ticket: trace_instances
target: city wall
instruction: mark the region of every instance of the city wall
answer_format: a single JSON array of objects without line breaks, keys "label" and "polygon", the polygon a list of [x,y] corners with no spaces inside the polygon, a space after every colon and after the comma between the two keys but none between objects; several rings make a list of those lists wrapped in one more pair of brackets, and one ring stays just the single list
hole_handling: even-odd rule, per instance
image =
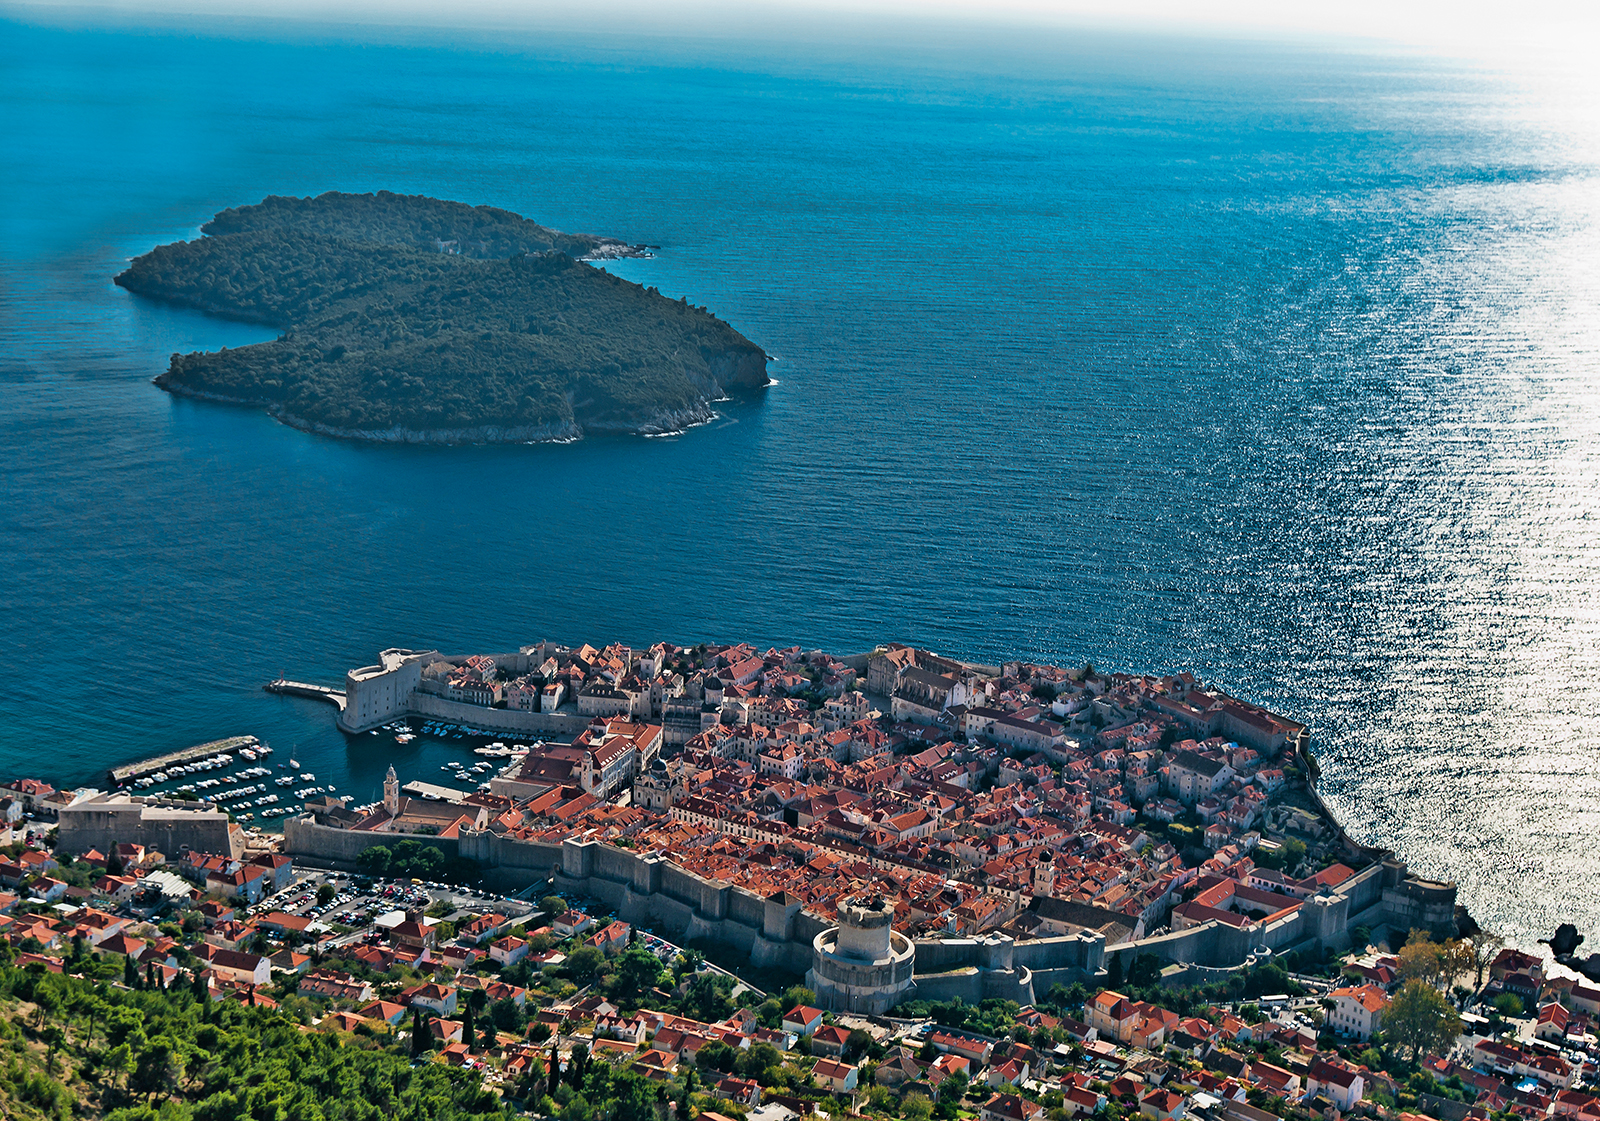
[{"label": "city wall", "polygon": [[[361,833],[318,826],[308,818],[285,821],[285,850],[293,855],[348,866],[368,847],[413,839],[482,865],[496,885],[524,887],[548,879],[554,890],[599,902],[625,920],[682,941],[706,940],[734,947],[756,965],[803,975],[812,965],[812,939],[833,924],[803,910],[799,901],[782,893],[767,900],[736,886],[702,878],[660,857],[593,841],[570,839],[557,844],[524,841],[491,832],[463,831],[459,841],[389,833]],[[914,984],[908,999],[976,1001],[996,997],[1028,1004],[1054,986],[1103,978],[1114,957],[1125,971],[1140,954],[1203,971],[1226,971],[1295,949],[1347,946],[1349,926],[1389,920],[1409,908],[1441,907],[1444,894],[1453,902],[1453,889],[1406,879],[1404,866],[1391,862],[1369,866],[1342,885],[1339,892],[1311,897],[1292,913],[1271,923],[1256,922],[1242,928],[1215,922],[1108,947],[1103,934],[1092,931],[1016,943],[1003,935],[916,940]]]}]

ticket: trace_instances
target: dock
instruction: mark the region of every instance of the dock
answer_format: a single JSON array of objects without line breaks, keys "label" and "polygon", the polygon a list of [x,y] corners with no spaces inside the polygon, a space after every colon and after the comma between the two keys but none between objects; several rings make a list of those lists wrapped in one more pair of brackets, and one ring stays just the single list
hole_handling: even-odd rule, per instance
[{"label": "dock", "polygon": [[401,790],[408,796],[451,803],[460,803],[467,796],[466,792],[456,789],[419,781],[413,781],[402,786]]},{"label": "dock", "polygon": [[346,707],[347,699],[345,691],[325,686],[287,680],[280,678],[266,684],[262,689],[276,694],[298,696],[327,701],[336,705],[342,713]]},{"label": "dock", "polygon": [[108,775],[112,784],[120,786],[133,779],[192,761],[218,754],[233,753],[243,748],[256,746],[259,742],[254,735],[246,735],[200,744],[189,748],[110,769]]}]

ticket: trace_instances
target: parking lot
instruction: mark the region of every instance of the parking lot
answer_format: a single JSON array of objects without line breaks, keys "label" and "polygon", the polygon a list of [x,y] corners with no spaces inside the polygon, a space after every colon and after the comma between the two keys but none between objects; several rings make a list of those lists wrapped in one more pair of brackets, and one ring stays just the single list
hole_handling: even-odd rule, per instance
[{"label": "parking lot", "polygon": [[[428,910],[443,900],[451,907],[451,913],[496,911],[517,920],[534,912],[534,905],[485,890],[437,882],[420,882],[407,879],[373,880],[345,873],[309,869],[296,874],[293,885],[250,908],[255,915],[277,910],[329,925],[354,928],[349,941],[363,934],[377,917],[392,911]],[[336,894],[327,903],[317,903],[319,890],[329,884]]]}]

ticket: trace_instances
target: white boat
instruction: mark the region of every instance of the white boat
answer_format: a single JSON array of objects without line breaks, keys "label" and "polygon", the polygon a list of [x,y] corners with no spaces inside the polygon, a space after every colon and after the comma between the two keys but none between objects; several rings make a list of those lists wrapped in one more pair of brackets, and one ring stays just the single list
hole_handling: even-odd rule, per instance
[{"label": "white boat", "polygon": [[303,781],[311,782],[315,779],[314,773],[308,772],[304,772],[299,775],[299,778]]}]

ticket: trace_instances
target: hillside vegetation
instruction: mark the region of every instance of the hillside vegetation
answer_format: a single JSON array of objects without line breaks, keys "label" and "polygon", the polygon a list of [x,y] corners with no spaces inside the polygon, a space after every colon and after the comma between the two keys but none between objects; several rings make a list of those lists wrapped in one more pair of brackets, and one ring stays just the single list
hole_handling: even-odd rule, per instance
[{"label": "hillside vegetation", "polygon": [[447,1121],[502,1114],[501,1098],[483,1087],[478,1075],[434,1062],[413,1066],[408,1055],[377,1038],[305,1031],[281,1010],[199,1001],[184,987],[170,993],[131,990],[31,967],[0,966],[0,1118],[17,1119],[105,1118],[109,1121]]},{"label": "hillside vegetation", "polygon": [[[155,382],[173,392],[265,406],[287,423],[339,435],[406,440],[568,439],[587,430],[662,431],[709,418],[711,401],[733,388],[766,385],[765,353],[711,314],[581,263],[568,254],[601,239],[562,236],[508,212],[413,197],[325,195],[315,199],[279,199],[220,213],[199,240],[162,246],[136,259],[115,281],[132,292],[224,316],[286,329],[277,341],[218,352],[177,355]],[[437,243],[454,243],[461,252],[440,252]]]}]

